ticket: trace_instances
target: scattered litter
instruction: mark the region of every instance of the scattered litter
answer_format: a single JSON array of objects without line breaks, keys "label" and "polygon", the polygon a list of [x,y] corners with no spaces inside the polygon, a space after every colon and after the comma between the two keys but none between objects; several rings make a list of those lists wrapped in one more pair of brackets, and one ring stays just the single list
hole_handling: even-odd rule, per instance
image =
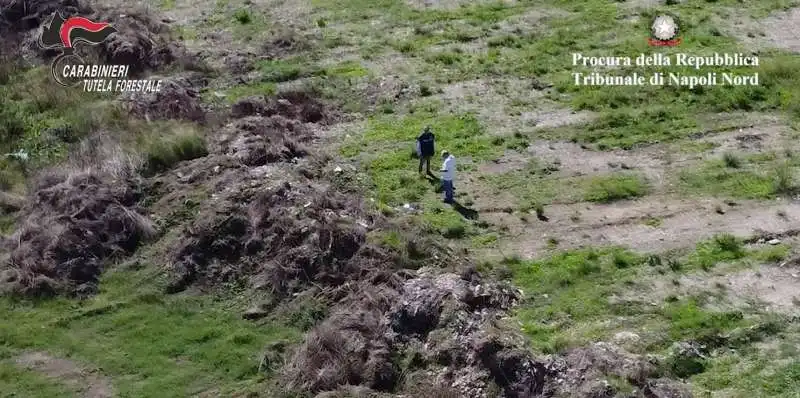
[{"label": "scattered litter", "polygon": [[773,239],[767,242],[767,243],[771,245],[776,245],[781,243],[782,242],[778,239]]},{"label": "scattered litter", "polygon": [[619,343],[629,343],[636,342],[640,340],[640,336],[635,333],[627,331],[623,331],[615,334],[614,340]]},{"label": "scattered litter", "polygon": [[20,151],[5,154],[6,157],[10,157],[15,158],[21,161],[26,161],[30,158],[27,152],[23,150],[18,150]]},{"label": "scattered litter", "polygon": [[340,173],[344,170],[341,167],[337,166],[334,170],[334,172],[339,173]]}]

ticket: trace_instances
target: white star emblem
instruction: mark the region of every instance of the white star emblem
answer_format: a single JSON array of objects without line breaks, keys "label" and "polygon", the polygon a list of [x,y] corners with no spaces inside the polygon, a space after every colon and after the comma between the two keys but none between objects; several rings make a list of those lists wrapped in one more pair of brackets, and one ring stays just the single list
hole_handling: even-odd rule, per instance
[{"label": "white star emblem", "polygon": [[671,17],[667,16],[658,16],[652,25],[653,34],[657,39],[662,40],[668,40],[674,37],[676,33],[677,29],[677,25]]}]

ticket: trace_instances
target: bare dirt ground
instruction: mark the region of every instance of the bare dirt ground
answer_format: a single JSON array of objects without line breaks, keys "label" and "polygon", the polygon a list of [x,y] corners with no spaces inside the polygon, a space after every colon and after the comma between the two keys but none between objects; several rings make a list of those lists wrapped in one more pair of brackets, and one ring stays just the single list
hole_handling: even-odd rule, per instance
[{"label": "bare dirt ground", "polygon": [[662,179],[665,173],[674,169],[683,168],[699,161],[717,158],[728,152],[746,154],[786,150],[792,148],[791,137],[792,129],[780,119],[766,117],[755,125],[732,129],[697,139],[692,142],[701,145],[708,144],[712,149],[699,153],[683,150],[679,144],[661,145],[654,145],[634,150],[595,151],[581,145],[569,142],[554,142],[542,140],[532,143],[528,149],[530,155],[539,160],[550,163],[555,162],[560,165],[561,171],[568,175],[584,175],[608,172],[623,168],[635,169],[656,180]]},{"label": "bare dirt ground", "polygon": [[761,23],[761,25],[768,41],[777,47],[786,49],[791,51],[800,52],[800,33],[796,28],[800,23],[800,8],[794,8],[794,9],[774,15]]},{"label": "bare dirt ground", "polygon": [[55,357],[43,352],[32,352],[19,356],[16,360],[16,364],[23,368],[36,371],[67,385],[71,388],[80,392],[82,397],[87,398],[110,398],[114,396],[114,391],[110,383],[105,376],[101,375],[97,370],[92,370],[84,367],[70,360]]},{"label": "bare dirt ground", "polygon": [[[593,115],[587,112],[575,112],[549,104],[544,98],[544,92],[535,80],[523,79],[507,79],[480,79],[452,84],[444,87],[443,94],[433,97],[442,101],[447,109],[454,112],[474,112],[484,125],[488,126],[490,134],[507,135],[517,131],[527,132],[546,127],[556,127],[584,123],[590,120]],[[522,112],[523,108],[528,110]]]},{"label": "bare dirt ground", "polygon": [[725,15],[720,16],[717,25],[722,26],[725,32],[739,39],[750,48],[772,47],[800,53],[800,35],[793,27],[800,23],[800,8],[794,8],[789,10],[775,13],[764,19],[759,20],[750,18],[742,15],[735,10],[731,10]]},{"label": "bare dirt ground", "polygon": [[499,23],[500,31],[506,33],[527,33],[536,30],[541,30],[546,20],[553,18],[566,17],[570,15],[568,11],[557,8],[536,7],[528,10],[521,14],[512,16],[505,20]]},{"label": "bare dirt ground", "polygon": [[661,302],[670,296],[683,297],[710,292],[714,292],[718,299],[711,304],[719,309],[737,309],[763,307],[769,311],[791,315],[800,313],[800,294],[796,288],[800,278],[800,270],[794,264],[763,264],[747,269],[713,275],[706,272],[685,275],[672,282],[663,278],[649,278],[642,282],[642,286],[648,286],[647,290],[637,289],[622,295],[622,300],[633,300],[645,302]]},{"label": "bare dirt ground", "polygon": [[[476,1],[454,0],[406,0],[406,3],[411,7],[419,9],[454,9],[476,3],[486,2],[487,3],[491,3],[491,1]],[[516,3],[516,0],[501,0],[502,3],[512,5]]]},{"label": "bare dirt ground", "polygon": [[[681,143],[653,145],[634,150],[597,151],[572,142],[533,141],[525,152],[508,151],[499,159],[479,165],[476,173],[469,178],[467,186],[475,196],[475,209],[491,224],[508,226],[507,246],[500,249],[515,252],[527,258],[538,257],[552,245],[547,238],[557,239],[559,249],[591,245],[624,245],[642,251],[650,251],[692,246],[699,240],[724,231],[746,236],[760,228],[774,233],[792,227],[792,221],[800,220],[800,205],[784,201],[776,202],[738,201],[735,206],[726,205],[722,200],[681,198],[674,193],[674,175],[679,171],[696,167],[709,160],[720,159],[727,153],[746,155],[773,153],[781,154],[794,148],[791,139],[792,130],[780,119],[765,114],[756,125],[700,136],[692,141],[702,146],[707,145],[712,148],[701,152],[686,150]],[[651,195],[639,200],[607,204],[571,203],[546,206],[547,223],[522,221],[519,216],[502,211],[506,207],[512,207],[516,200],[509,194],[488,194],[491,190],[476,176],[501,174],[526,169],[533,162],[540,165],[556,165],[558,169],[552,178],[600,175],[626,170],[641,173],[651,186]],[[657,220],[658,227],[646,225],[647,220]],[[786,213],[787,218],[776,216],[779,210]],[[721,208],[726,214],[717,214]]]},{"label": "bare dirt ground", "polygon": [[[584,204],[554,205],[547,208],[548,222],[522,222],[517,215],[498,213],[485,216],[487,221],[508,226],[512,240],[507,248],[527,258],[539,257],[549,250],[548,237],[557,240],[559,249],[593,245],[622,245],[644,252],[663,251],[676,248],[691,247],[698,242],[719,233],[727,232],[739,236],[748,236],[759,231],[779,233],[795,228],[800,218],[800,204],[783,201],[771,203],[747,202],[737,202],[736,206],[725,205],[718,200],[679,199],[654,195],[640,200],[603,205]],[[647,225],[647,220],[660,220],[660,225],[655,226]],[[725,214],[717,214],[717,207],[724,208]],[[778,216],[779,210],[786,216]]]}]

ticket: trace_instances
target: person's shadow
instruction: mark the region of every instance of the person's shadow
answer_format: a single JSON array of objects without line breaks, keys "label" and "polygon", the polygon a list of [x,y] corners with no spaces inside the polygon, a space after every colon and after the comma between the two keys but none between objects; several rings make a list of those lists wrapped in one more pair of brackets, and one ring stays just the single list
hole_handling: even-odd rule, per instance
[{"label": "person's shadow", "polygon": [[[455,201],[451,204],[454,210],[456,211],[464,217],[470,220],[474,220],[478,219],[479,213],[475,210],[464,206],[457,201]],[[433,186],[436,193],[443,193],[441,179],[431,173],[427,175],[427,179],[429,183]]]},{"label": "person's shadow", "polygon": [[457,201],[454,201],[452,204],[454,210],[460,214],[467,219],[474,220],[478,219],[479,212],[475,210],[464,206]]}]

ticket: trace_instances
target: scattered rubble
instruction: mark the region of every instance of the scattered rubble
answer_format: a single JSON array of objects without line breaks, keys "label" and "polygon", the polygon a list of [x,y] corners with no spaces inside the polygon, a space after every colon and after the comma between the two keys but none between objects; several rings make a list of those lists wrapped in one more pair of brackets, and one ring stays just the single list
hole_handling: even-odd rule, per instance
[{"label": "scattered rubble", "polygon": [[160,90],[152,92],[140,91],[125,92],[119,100],[123,103],[125,110],[138,117],[149,120],[168,120],[172,119],[204,122],[206,117],[205,111],[201,105],[201,101],[198,89],[206,84],[205,78],[201,74],[194,73],[183,76],[175,76],[165,79],[153,76],[153,80],[161,80]]}]

